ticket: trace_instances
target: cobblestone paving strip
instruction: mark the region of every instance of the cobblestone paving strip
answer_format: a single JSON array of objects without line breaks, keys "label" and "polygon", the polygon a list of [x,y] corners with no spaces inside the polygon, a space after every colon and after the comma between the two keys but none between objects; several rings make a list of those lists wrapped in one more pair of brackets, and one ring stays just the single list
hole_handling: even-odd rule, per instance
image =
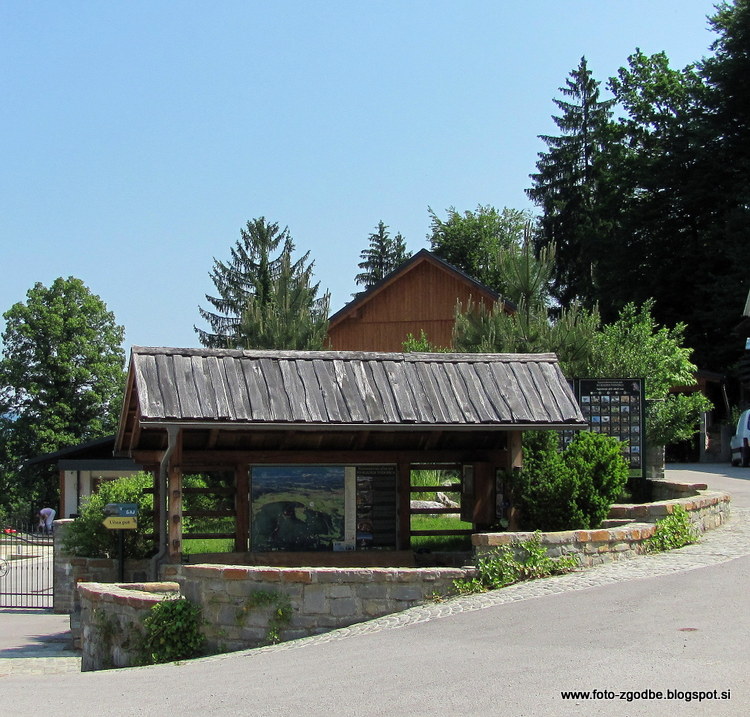
[{"label": "cobblestone paving strip", "polygon": [[[502,589],[474,595],[453,597],[322,634],[261,648],[200,658],[198,662],[253,656],[264,652],[289,650],[417,624],[454,615],[504,604],[637,579],[682,572],[718,564],[750,554],[750,509],[733,508],[728,523],[703,535],[699,543],[669,552],[642,556],[558,576],[513,585]],[[27,658],[23,657],[0,658],[0,678],[15,674],[51,674],[80,672],[80,658],[66,651],[64,656]]]}]

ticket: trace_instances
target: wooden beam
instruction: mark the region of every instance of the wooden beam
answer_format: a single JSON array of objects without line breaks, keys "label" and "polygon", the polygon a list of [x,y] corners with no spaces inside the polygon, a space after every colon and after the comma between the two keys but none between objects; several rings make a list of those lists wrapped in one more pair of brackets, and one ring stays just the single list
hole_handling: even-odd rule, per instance
[{"label": "wooden beam", "polygon": [[249,468],[247,464],[236,465],[235,472],[236,494],[235,498],[236,520],[235,550],[239,552],[244,552],[249,550],[250,517],[249,496]]},{"label": "wooden beam", "polygon": [[398,542],[398,548],[401,550],[410,550],[411,524],[411,494],[410,490],[411,484],[411,468],[409,462],[403,462],[398,465],[399,480],[398,499],[398,517],[399,521]]},{"label": "wooden beam", "polygon": [[182,438],[183,432],[179,430],[176,447],[170,458],[168,469],[168,509],[167,513],[168,521],[168,555],[173,562],[179,562],[182,554]]},{"label": "wooden beam", "polygon": [[[463,448],[461,449],[424,451],[419,450],[279,450],[237,451],[197,451],[187,450],[183,452],[182,463],[185,468],[228,466],[244,464],[302,464],[328,464],[351,465],[366,463],[374,463],[390,464],[403,462],[412,463],[451,463],[456,464],[485,461],[505,464],[507,460],[507,450],[491,450]],[[152,452],[141,452],[138,457],[149,458]]]}]

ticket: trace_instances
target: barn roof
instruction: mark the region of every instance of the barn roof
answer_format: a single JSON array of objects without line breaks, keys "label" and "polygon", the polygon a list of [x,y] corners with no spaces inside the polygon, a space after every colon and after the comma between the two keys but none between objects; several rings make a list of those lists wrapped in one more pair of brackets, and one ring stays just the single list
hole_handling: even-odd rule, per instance
[{"label": "barn roof", "polygon": [[281,351],[155,348],[133,347],[131,359],[128,392],[118,443],[124,432],[134,429],[134,422],[150,425],[168,423],[237,426],[342,428],[461,428],[584,427],[586,423],[553,354],[450,354]]}]

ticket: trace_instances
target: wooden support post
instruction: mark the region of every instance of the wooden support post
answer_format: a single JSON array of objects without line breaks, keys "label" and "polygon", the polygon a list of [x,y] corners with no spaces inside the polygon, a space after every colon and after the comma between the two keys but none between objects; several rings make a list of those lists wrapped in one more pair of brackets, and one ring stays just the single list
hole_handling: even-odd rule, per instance
[{"label": "wooden support post", "polygon": [[475,463],[474,468],[474,500],[472,521],[475,527],[480,530],[487,529],[495,520],[495,484],[494,473],[491,469],[491,465],[487,463]]},{"label": "wooden support post", "polygon": [[236,488],[235,501],[236,523],[235,548],[236,552],[245,552],[249,550],[249,535],[250,521],[249,498],[249,466],[243,463],[235,466],[235,484]]},{"label": "wooden support post", "polygon": [[508,447],[507,473],[510,478],[508,482],[508,494],[506,498],[508,505],[507,511],[508,529],[512,531],[518,530],[519,524],[519,512],[515,504],[513,492],[513,482],[512,478],[514,471],[521,468],[523,464],[522,457],[522,432],[518,431],[514,431],[509,434]]},{"label": "wooden support post", "polygon": [[161,521],[165,519],[164,512],[164,506],[159,505],[159,495],[160,495],[158,483],[159,477],[159,465],[145,465],[143,470],[152,474],[153,504],[152,527],[154,539],[153,540],[156,553],[160,549],[159,540]]},{"label": "wooden support post", "polygon": [[168,493],[167,500],[168,528],[167,532],[168,538],[168,554],[171,562],[180,562],[182,553],[182,431],[180,431],[177,438],[177,445],[170,459],[168,469]]},{"label": "wooden support post", "polygon": [[518,431],[513,431],[509,433],[508,448],[508,463],[507,468],[510,472],[515,468],[522,468],[522,432]]},{"label": "wooden support post", "polygon": [[398,542],[398,549],[403,550],[410,550],[411,512],[411,465],[408,463],[398,463],[399,484],[398,491],[398,513],[399,519]]}]

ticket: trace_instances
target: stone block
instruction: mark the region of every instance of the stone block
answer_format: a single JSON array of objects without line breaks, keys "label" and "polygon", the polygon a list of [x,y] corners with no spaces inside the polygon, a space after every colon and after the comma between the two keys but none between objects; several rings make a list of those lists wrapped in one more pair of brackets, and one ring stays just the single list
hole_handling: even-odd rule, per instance
[{"label": "stone block", "polygon": [[326,589],[326,593],[329,598],[349,598],[354,596],[354,590],[351,585],[341,584],[328,585]]},{"label": "stone block", "polygon": [[408,602],[421,601],[423,598],[423,592],[420,586],[416,585],[397,585],[399,586],[394,586],[391,592],[391,599],[403,602]]},{"label": "stone block", "polygon": [[324,613],[328,612],[330,608],[328,602],[326,592],[331,589],[320,585],[309,585],[304,588],[301,608],[304,613]]},{"label": "stone block", "polygon": [[357,615],[359,605],[357,599],[349,598],[330,599],[330,614],[335,617],[353,617]]}]

